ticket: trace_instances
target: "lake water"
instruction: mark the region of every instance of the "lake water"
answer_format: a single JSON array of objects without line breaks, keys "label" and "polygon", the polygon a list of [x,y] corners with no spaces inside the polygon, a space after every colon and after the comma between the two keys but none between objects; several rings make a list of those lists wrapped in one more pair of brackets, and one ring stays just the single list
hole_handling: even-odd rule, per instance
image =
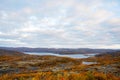
[{"label": "lake water", "polygon": [[99,64],[96,62],[89,62],[83,61],[82,64],[90,65],[93,64]]},{"label": "lake water", "polygon": [[32,55],[50,55],[55,56],[64,57],[77,58],[85,58],[92,57],[96,55],[95,53],[93,54],[86,54],[88,55],[84,54],[62,54],[64,55],[60,54],[50,53],[45,53],[33,52],[24,52],[24,53]]}]

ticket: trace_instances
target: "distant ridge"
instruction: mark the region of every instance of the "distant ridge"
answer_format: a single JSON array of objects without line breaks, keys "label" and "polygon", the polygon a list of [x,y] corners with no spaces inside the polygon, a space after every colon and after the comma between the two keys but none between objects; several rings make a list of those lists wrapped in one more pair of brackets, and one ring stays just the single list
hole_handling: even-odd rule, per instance
[{"label": "distant ridge", "polygon": [[26,54],[16,51],[8,50],[0,49],[0,56],[21,56]]},{"label": "distant ridge", "polygon": [[113,52],[120,51],[120,49],[97,49],[83,48],[79,48],[75,49],[71,48],[35,48],[21,47],[0,47],[0,49],[11,50],[21,52],[47,52],[61,54],[82,54],[95,53],[100,53]]}]

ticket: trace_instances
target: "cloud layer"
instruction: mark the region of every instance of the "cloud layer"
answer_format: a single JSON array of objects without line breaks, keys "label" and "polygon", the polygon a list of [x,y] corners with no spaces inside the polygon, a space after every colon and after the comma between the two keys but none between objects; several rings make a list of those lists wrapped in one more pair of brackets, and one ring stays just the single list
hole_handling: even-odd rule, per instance
[{"label": "cloud layer", "polygon": [[94,1],[88,0],[37,0],[22,0],[18,1],[14,0],[1,0],[0,7],[0,46],[7,46],[20,47],[24,46],[31,47],[42,47],[73,48],[86,48],[84,47],[91,48],[120,48],[120,8],[120,1],[118,0],[92,0]]}]

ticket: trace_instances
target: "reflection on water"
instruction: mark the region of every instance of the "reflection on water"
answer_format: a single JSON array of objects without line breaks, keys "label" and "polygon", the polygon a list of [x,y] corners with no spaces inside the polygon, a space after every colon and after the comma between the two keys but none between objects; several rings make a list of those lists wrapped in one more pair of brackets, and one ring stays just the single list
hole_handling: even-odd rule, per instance
[{"label": "reflection on water", "polygon": [[86,54],[88,55],[82,54],[70,54],[66,55],[68,54],[60,55],[62,54],[49,53],[45,53],[33,52],[25,52],[23,53],[34,55],[51,55],[56,56],[65,57],[78,58],[86,58],[91,57],[97,55],[95,53],[93,54]]}]

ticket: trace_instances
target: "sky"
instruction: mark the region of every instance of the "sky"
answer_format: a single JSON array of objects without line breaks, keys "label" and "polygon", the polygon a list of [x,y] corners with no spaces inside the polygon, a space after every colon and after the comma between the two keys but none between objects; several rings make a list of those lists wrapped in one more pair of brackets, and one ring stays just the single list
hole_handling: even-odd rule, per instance
[{"label": "sky", "polygon": [[55,48],[99,48],[116,49],[120,49],[120,0],[0,0],[0,46],[9,47],[36,47]]}]

